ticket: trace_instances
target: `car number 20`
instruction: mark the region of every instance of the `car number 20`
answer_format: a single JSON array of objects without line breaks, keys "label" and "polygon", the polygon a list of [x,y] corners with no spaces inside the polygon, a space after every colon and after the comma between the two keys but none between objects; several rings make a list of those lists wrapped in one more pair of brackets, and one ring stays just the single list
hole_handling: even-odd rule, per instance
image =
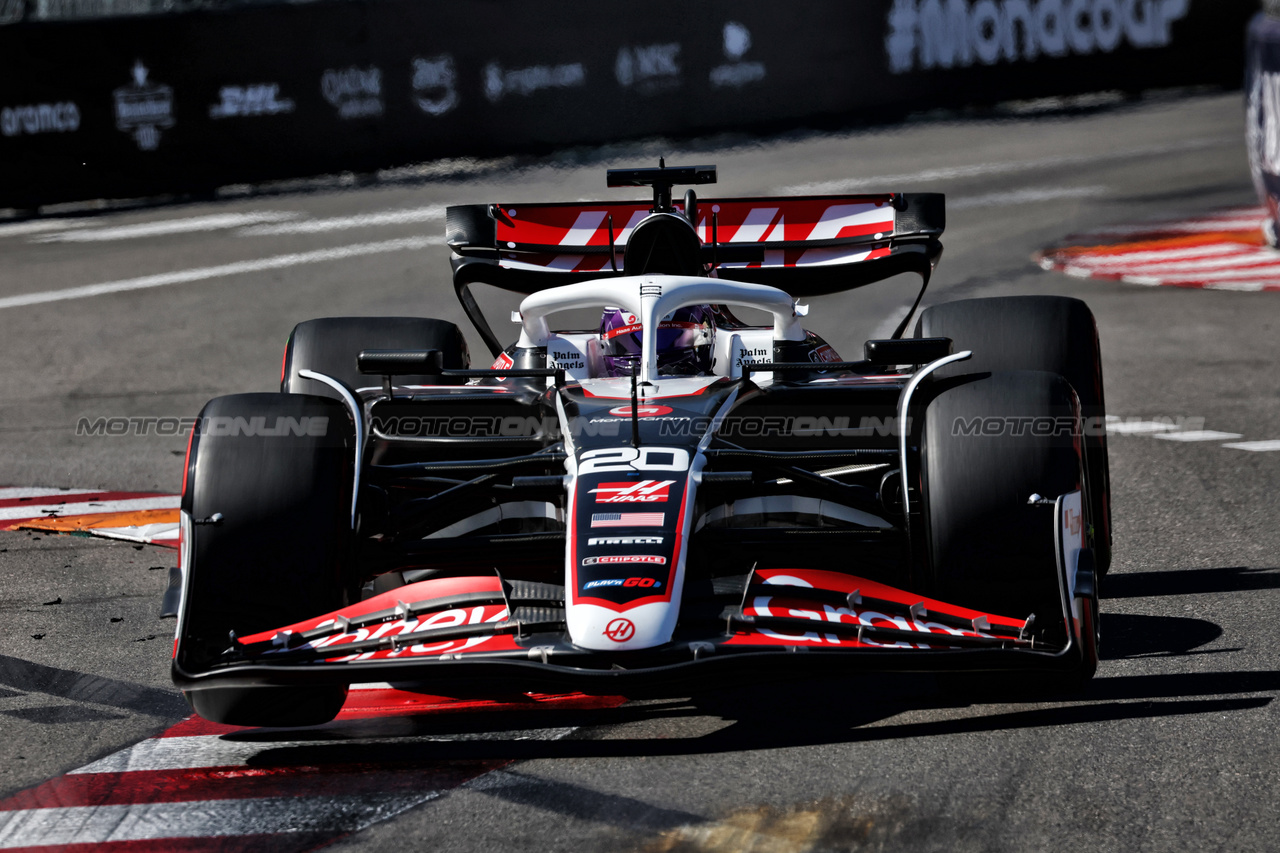
[{"label": "car number 20", "polygon": [[642,448],[628,447],[603,448],[587,451],[582,454],[578,470],[578,474],[590,474],[629,471],[671,471],[682,472],[688,470],[690,462],[689,452],[682,448],[647,446]]}]

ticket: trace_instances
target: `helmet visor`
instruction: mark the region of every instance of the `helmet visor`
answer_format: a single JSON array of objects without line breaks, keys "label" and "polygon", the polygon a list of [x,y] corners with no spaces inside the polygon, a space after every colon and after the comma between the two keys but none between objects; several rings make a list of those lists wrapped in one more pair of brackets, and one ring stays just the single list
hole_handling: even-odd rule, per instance
[{"label": "helmet visor", "polygon": [[[705,345],[710,342],[706,327],[698,322],[667,320],[660,322],[655,343],[656,353],[661,354]],[[604,332],[601,339],[602,354],[615,357],[641,354],[643,335],[641,323],[635,323],[622,326]]]}]

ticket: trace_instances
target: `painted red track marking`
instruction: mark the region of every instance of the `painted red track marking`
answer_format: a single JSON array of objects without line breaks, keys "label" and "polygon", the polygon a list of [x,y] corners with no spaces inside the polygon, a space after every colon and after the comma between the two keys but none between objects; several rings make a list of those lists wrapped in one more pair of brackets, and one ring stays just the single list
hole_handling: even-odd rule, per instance
[{"label": "painted red track marking", "polygon": [[[1076,277],[1121,281],[1133,284],[1250,291],[1280,290],[1280,252],[1268,247],[1260,227],[1268,212],[1263,208],[1240,208],[1185,220],[1118,227],[1110,232],[1099,232],[1078,239],[1071,245],[1038,253],[1036,259],[1043,268],[1062,271]],[[1118,242],[1099,242],[1108,238]]]},{"label": "painted red track marking", "polygon": [[490,771],[510,764],[511,760],[495,759],[486,761],[470,760],[377,764],[357,763],[310,766],[233,767],[174,770],[75,774],[59,777],[0,801],[0,812],[44,808],[284,797],[321,797],[339,787],[344,796],[402,791],[450,789]]},{"label": "painted red track marking", "polygon": [[[215,724],[191,716],[159,735],[116,754],[136,757],[158,740],[192,738],[192,748],[169,740],[179,756],[206,751],[189,759],[192,766],[101,772],[72,772],[0,801],[0,833],[15,850],[120,853],[299,853],[324,847],[349,834],[513,762],[514,758],[434,759],[379,762],[324,761],[325,747],[335,745],[332,739],[316,738],[314,754],[298,755],[299,743],[273,745],[273,737],[289,740],[288,732],[258,730]],[[382,687],[353,690],[333,727],[341,728],[344,722],[385,717],[505,711],[521,711],[521,720],[512,720],[513,729],[523,725],[540,710],[576,710],[615,707],[626,701],[621,697],[597,697],[580,694],[446,697]],[[236,821],[278,803],[306,818],[277,824],[285,829],[264,833],[260,824],[250,821],[238,831],[218,824],[212,814],[229,814]],[[196,824],[177,837],[147,838],[154,829],[154,809],[173,809],[190,803],[191,811],[170,812]],[[393,802],[386,811],[351,817],[349,803],[366,799],[372,804]],[[213,756],[239,762],[220,766],[198,766],[214,748]],[[395,746],[395,736],[373,737],[373,745]],[[347,814],[329,815],[338,800],[348,803]],[[235,752],[238,746],[261,745],[262,752]],[[137,837],[115,840],[134,827]],[[340,751],[348,760],[358,743]],[[113,815],[136,815],[119,823]],[[300,737],[315,737],[315,728]],[[222,735],[247,735],[223,740]]]}]

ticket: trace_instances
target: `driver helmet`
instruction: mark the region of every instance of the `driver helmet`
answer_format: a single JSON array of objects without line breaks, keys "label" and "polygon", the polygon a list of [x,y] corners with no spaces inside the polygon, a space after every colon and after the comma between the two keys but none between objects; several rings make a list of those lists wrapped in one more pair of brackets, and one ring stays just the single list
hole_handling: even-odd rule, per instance
[{"label": "driver helmet", "polygon": [[[659,372],[666,375],[700,375],[710,373],[713,361],[715,329],[713,312],[708,304],[680,308],[661,321],[657,330],[656,351]],[[613,307],[606,307],[603,313],[599,334],[605,372],[608,377],[630,377],[634,366],[637,370],[641,357],[643,333],[639,318],[635,314]]]}]

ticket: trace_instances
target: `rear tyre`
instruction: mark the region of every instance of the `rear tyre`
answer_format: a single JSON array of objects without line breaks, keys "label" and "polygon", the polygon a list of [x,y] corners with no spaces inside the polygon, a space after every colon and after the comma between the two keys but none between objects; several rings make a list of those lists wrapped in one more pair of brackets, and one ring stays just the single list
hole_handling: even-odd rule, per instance
[{"label": "rear tyre", "polygon": [[[206,671],[230,645],[230,632],[241,637],[333,611],[347,603],[352,539],[350,509],[353,468],[353,432],[345,407],[336,401],[308,395],[267,393],[226,396],[208,402],[201,414],[200,429],[193,438],[181,506],[192,517],[186,584],[174,665],[190,675]],[[295,726],[318,724],[333,718],[344,703],[345,685],[285,687],[221,687],[183,691],[193,710],[208,720],[236,725]]]},{"label": "rear tyre", "polygon": [[[933,587],[939,599],[994,614],[1022,619],[1035,613],[1034,632],[1048,642],[1064,646],[1068,639],[1057,566],[1054,513],[1049,507],[1027,503],[1032,493],[1052,498],[1081,488],[1082,462],[1071,435],[1042,436],[1029,426],[1035,423],[1058,424],[1063,416],[1075,418],[1076,406],[1071,386],[1059,375],[1038,371],[997,373],[943,388],[927,405],[921,443],[924,522]],[[1067,680],[1073,683],[1080,677],[1074,672]],[[985,425],[1002,425],[999,433]]]},{"label": "rear tyre", "polygon": [[[298,371],[307,369],[336,378],[352,389],[379,384],[378,378],[361,374],[356,363],[359,352],[366,349],[434,349],[442,352],[444,369],[466,369],[470,364],[468,350],[461,332],[455,324],[437,319],[402,317],[339,317],[309,320],[298,324],[292,332],[286,345],[281,378],[281,392],[302,393],[338,398],[338,393],[323,383],[300,376]],[[460,384],[466,380],[429,374],[396,376],[396,383],[413,385]]]},{"label": "rear tyre", "polygon": [[1086,500],[1093,530],[1090,542],[1096,556],[1099,574],[1105,574],[1110,565],[1112,549],[1109,473],[1105,425],[1105,404],[1099,342],[1095,320],[1086,304],[1078,299],[1054,296],[1018,296],[962,300],[935,305],[922,312],[916,331],[917,337],[951,337],[956,350],[973,350],[972,359],[938,370],[938,378],[990,371],[1040,370],[1064,376],[1079,397],[1085,434]]}]

